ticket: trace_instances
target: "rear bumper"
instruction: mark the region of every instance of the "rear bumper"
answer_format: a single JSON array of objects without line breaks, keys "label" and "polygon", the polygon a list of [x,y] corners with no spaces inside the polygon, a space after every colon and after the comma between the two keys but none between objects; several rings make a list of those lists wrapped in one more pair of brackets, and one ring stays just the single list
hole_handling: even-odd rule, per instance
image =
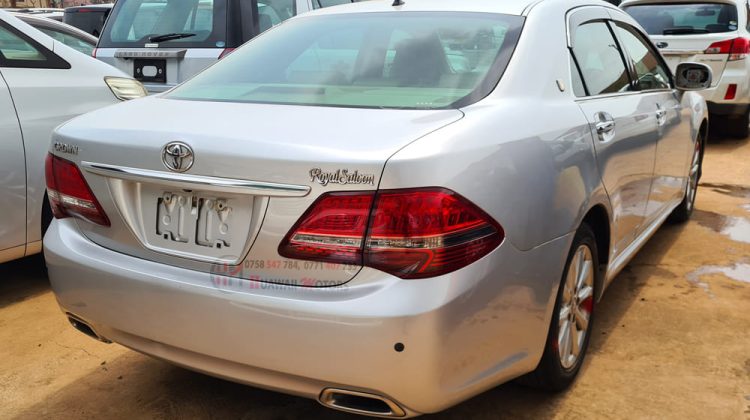
[{"label": "rear bumper", "polygon": [[[715,87],[698,92],[706,99],[710,114],[714,115],[731,116],[742,115],[747,112],[750,106],[750,77],[748,77],[748,64],[745,62],[750,59],[728,62],[722,74],[713,77],[720,77],[719,83]],[[725,99],[730,85],[736,85],[736,92],[733,99]]]},{"label": "rear bumper", "polygon": [[[309,289],[231,279],[138,259],[108,250],[85,239],[71,220],[54,221],[45,238],[45,255],[52,285],[62,309],[89,323],[98,335],[136,350],[202,372],[243,383],[317,399],[323,390],[330,387],[378,394],[394,400],[410,415],[440,411],[535,368],[541,357],[555,295],[572,235],[568,235],[526,252],[517,251],[508,241],[478,262],[455,273],[432,279],[405,281],[365,268],[349,283],[340,287]],[[405,350],[397,352],[394,344],[403,343]]]},{"label": "rear bumper", "polygon": [[750,108],[750,104],[722,103],[708,102],[707,105],[710,114],[720,116],[741,116],[747,114]]}]

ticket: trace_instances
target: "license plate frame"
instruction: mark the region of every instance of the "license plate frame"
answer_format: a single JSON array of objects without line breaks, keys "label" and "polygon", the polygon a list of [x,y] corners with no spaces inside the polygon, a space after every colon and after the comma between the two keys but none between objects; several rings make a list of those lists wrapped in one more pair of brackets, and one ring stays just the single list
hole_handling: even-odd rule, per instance
[{"label": "license plate frame", "polygon": [[[149,83],[166,83],[167,79],[167,59],[151,59],[153,58],[144,59],[134,58],[134,78],[142,82]],[[144,75],[144,68],[149,68],[150,67],[155,67],[155,76],[148,76]]]}]

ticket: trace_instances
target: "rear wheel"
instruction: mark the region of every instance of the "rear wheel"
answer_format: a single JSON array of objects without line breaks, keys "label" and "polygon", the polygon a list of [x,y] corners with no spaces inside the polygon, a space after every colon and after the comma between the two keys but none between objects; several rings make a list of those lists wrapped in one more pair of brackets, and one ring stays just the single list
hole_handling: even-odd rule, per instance
[{"label": "rear wheel", "polygon": [[694,209],[698,186],[702,171],[703,147],[703,143],[702,138],[698,138],[694,150],[684,197],[682,201],[673,211],[669,218],[672,223],[683,223],[690,219]]},{"label": "rear wheel", "polygon": [[594,233],[588,225],[583,224],[577,232],[572,245],[558,292],[547,340],[542,358],[536,370],[520,379],[522,383],[539,388],[556,391],[565,389],[573,382],[581,367],[587,350],[592,328],[597,278],[599,271],[598,254]]}]

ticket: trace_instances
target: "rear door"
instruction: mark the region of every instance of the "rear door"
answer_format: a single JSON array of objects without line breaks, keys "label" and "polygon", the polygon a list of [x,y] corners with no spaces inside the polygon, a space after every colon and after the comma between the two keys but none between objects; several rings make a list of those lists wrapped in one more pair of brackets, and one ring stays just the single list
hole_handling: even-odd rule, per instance
[{"label": "rear door", "polygon": [[[12,248],[24,246],[26,241],[26,167],[23,141],[19,124],[9,88],[2,73],[8,64],[4,57],[23,56],[33,54],[33,49],[19,37],[8,31],[0,22],[0,81],[0,216],[0,262],[4,261],[4,252]],[[23,255],[23,248],[20,253],[16,252],[6,258],[12,258]]]},{"label": "rear door", "polygon": [[614,224],[613,241],[615,255],[621,253],[635,238],[644,221],[653,174],[657,136],[656,110],[653,99],[645,96],[638,92],[619,44],[608,21],[609,17],[605,9],[599,7],[581,8],[570,16],[571,49],[576,67],[573,73],[579,76],[584,90],[577,101],[590,123],[601,177],[611,202]]},{"label": "rear door", "polygon": [[733,2],[688,2],[686,3],[660,3],[631,5],[624,8],[647,32],[664,57],[671,71],[675,71],[677,65],[682,62],[700,62],[710,66],[714,75],[712,86],[717,86],[728,60],[731,40],[739,36],[740,14],[746,13],[743,8],[738,9]]},{"label": "rear door", "polygon": [[623,48],[627,52],[636,73],[637,88],[642,92],[643,101],[649,103],[656,113],[658,141],[653,181],[646,212],[646,226],[665,212],[668,206],[681,199],[689,154],[692,149],[689,111],[683,109],[678,91],[674,90],[669,71],[645,35],[635,28],[624,22],[616,22],[614,27]]}]

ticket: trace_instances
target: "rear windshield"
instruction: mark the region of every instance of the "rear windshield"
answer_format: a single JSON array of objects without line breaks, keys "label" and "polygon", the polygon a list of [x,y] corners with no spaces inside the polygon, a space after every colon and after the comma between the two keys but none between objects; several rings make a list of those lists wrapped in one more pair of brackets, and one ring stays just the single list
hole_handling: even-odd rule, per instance
[{"label": "rear windshield", "polygon": [[[224,48],[226,44],[226,2],[222,0],[118,0],[112,12],[112,16],[103,31],[98,47],[103,48],[132,47],[143,47],[148,43],[156,43],[164,47],[203,48]],[[170,34],[175,36],[163,37]]]},{"label": "rear windshield", "polygon": [[293,20],[260,36],[215,65],[171,92],[168,97],[178,99],[328,106],[386,108],[431,109],[463,106],[483,98],[494,88],[507,65],[520,33],[523,21],[519,16],[477,13],[411,12],[402,14],[384,13],[349,14],[306,17]]},{"label": "rear windshield", "polygon": [[736,6],[728,4],[710,3],[670,3],[668,4],[648,4],[628,6],[624,9],[651,35],[681,35],[731,32],[738,30],[738,12]]}]

